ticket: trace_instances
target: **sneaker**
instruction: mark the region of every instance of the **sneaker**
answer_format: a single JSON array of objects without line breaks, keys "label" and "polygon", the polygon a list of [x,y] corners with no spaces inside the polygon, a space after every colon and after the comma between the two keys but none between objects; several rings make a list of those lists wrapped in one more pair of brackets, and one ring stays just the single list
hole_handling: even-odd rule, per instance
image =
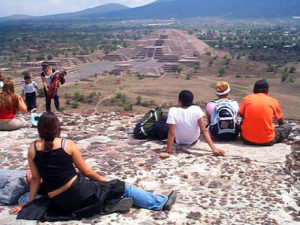
[{"label": "sneaker", "polygon": [[33,113],[37,112],[37,108],[34,108],[29,112]]},{"label": "sneaker", "polygon": [[163,210],[167,210],[170,211],[172,207],[175,202],[177,197],[177,192],[175,191],[173,191],[168,195],[168,199],[166,203],[164,204],[163,209]]},{"label": "sneaker", "polygon": [[104,211],[108,213],[121,212],[128,212],[130,208],[131,208],[133,204],[133,200],[130,198],[122,198],[115,204],[108,204],[104,206]]}]

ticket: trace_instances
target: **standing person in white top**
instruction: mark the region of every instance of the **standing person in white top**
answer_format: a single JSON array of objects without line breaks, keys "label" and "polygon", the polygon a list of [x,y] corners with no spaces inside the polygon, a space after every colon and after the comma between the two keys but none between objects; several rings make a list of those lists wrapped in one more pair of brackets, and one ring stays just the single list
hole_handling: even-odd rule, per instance
[{"label": "standing person in white top", "polygon": [[174,107],[170,108],[168,115],[167,123],[169,124],[169,128],[167,144],[167,153],[161,153],[161,158],[169,158],[172,151],[172,147],[175,140],[177,144],[190,145],[196,143],[200,135],[200,131],[215,155],[224,155],[225,153],[223,150],[216,148],[211,139],[208,131],[205,126],[204,117],[205,115],[199,106],[193,105],[193,100],[194,96],[189,90],[184,90],[179,93],[178,104],[179,107]]},{"label": "standing person in white top", "polygon": [[4,84],[4,77],[3,72],[0,68],[0,91],[2,91]]},{"label": "standing person in white top", "polygon": [[209,102],[206,107],[206,113],[210,132],[211,136],[217,139],[222,140],[235,140],[239,134],[239,127],[237,117],[239,109],[239,105],[238,102],[232,99],[229,99],[229,95],[231,90],[228,82],[222,81],[216,83],[215,88],[215,93],[219,99]]},{"label": "standing person in white top", "polygon": [[28,73],[24,75],[24,83],[22,87],[22,96],[24,99],[24,93],[25,95],[25,100],[27,107],[27,111],[30,112],[35,109],[37,108],[36,102],[36,98],[38,89],[36,82],[31,80],[31,75]]}]

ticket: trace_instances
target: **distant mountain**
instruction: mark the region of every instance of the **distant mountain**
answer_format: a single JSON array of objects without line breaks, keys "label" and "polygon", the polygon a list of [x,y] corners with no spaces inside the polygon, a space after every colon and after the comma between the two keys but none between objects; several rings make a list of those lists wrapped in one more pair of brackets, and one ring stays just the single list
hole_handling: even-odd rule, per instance
[{"label": "distant mountain", "polygon": [[35,17],[31,16],[19,15],[15,15],[4,17],[0,17],[0,21],[14,20],[29,19],[35,18],[38,20],[45,20],[49,19],[54,20],[76,20],[89,19],[91,18],[96,19],[102,15],[102,14],[115,12],[123,10],[130,9],[129,7],[119,4],[114,3],[112,4],[107,4],[99,6],[93,8],[89,8],[84,10],[72,13],[67,13],[51,15]]},{"label": "distant mountain", "polygon": [[117,12],[107,13],[102,16],[108,19],[157,19],[180,18],[205,17],[218,17],[241,18],[280,18],[285,17],[300,16],[300,4],[299,0],[223,0],[159,0],[155,2],[141,7],[133,8]]},{"label": "distant mountain", "polygon": [[84,10],[72,13],[59,14],[53,15],[39,17],[42,19],[56,19],[71,20],[90,19],[97,19],[101,18],[101,15],[104,14],[116,12],[128,9],[130,9],[129,7],[119,4],[113,3],[111,4],[107,4],[99,6],[93,8],[89,8]]},{"label": "distant mountain", "polygon": [[38,20],[60,20],[67,21],[76,20],[80,21],[115,20],[146,19],[194,18],[195,17],[212,17],[235,18],[291,18],[296,16],[300,16],[300,0],[158,0],[150,4],[143,6],[134,8],[130,8],[120,4],[108,4],[83,10],[78,12],[52,15],[47,16],[35,17],[17,15],[9,17],[4,17],[0,18],[0,21],[7,20],[33,19]]},{"label": "distant mountain", "polygon": [[0,17],[0,21],[4,21],[17,20],[31,19],[35,17],[33,16],[25,15],[21,15],[15,14],[17,15],[13,15],[5,17]]}]

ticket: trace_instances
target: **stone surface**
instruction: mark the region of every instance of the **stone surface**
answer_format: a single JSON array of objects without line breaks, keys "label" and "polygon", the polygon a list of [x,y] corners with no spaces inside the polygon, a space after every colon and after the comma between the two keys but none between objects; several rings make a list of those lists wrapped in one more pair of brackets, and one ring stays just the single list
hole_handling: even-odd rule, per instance
[{"label": "stone surface", "polygon": [[[178,199],[170,212],[156,212],[143,209],[132,208],[128,214],[113,214],[105,216],[98,215],[79,221],[72,221],[51,223],[47,222],[38,224],[137,224],[145,225],[160,224],[283,224],[299,224],[300,201],[299,180],[297,167],[300,155],[298,147],[285,144],[277,144],[271,147],[256,147],[243,145],[241,141],[231,142],[216,142],[216,145],[226,151],[226,157],[215,157],[207,145],[201,140],[193,146],[176,146],[172,155],[169,159],[161,160],[158,155],[164,151],[165,141],[136,140],[132,138],[132,132],[135,123],[142,115],[129,114],[107,113],[88,115],[70,114],[58,114],[62,127],[62,136],[76,140],[83,156],[89,166],[101,174],[111,179],[119,178],[124,180],[128,183],[155,193],[167,194],[172,190],[178,190]],[[27,158],[27,150],[30,143],[38,138],[37,129],[28,127],[12,132],[0,132],[0,168],[28,170]],[[9,206],[0,206],[0,224],[37,224],[37,221],[30,221],[16,220],[16,215],[9,215]],[[291,136],[296,140],[298,136]]]}]

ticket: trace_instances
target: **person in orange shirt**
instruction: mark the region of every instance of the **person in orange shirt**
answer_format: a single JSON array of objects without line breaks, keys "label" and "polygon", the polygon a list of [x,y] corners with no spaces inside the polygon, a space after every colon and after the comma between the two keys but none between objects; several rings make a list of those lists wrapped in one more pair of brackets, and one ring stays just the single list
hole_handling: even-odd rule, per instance
[{"label": "person in orange shirt", "polygon": [[[241,135],[243,140],[245,144],[256,145],[272,145],[280,142],[287,138],[292,129],[291,125],[283,122],[283,117],[280,106],[279,102],[274,98],[268,96],[269,90],[269,86],[266,80],[259,80],[255,83],[253,91],[255,93],[245,97],[242,101],[239,111],[239,114],[243,117],[241,128]],[[278,126],[273,125],[273,118],[278,122]]]}]

